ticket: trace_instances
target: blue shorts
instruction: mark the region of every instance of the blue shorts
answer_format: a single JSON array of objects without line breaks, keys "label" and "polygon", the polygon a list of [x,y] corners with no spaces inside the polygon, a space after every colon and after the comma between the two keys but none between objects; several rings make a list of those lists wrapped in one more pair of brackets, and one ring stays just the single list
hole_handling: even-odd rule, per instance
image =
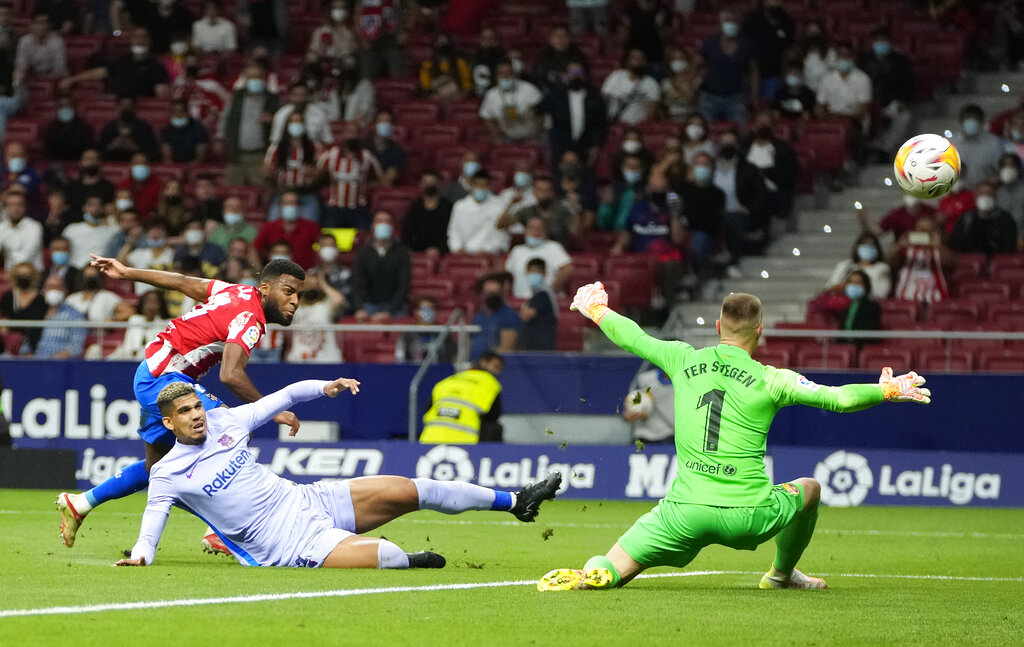
[{"label": "blue shorts", "polygon": [[133,382],[134,394],[141,407],[139,435],[146,443],[172,445],[177,441],[174,434],[163,425],[161,413],[156,404],[159,393],[167,385],[174,382],[186,382],[193,385],[206,410],[215,408],[223,404],[218,398],[208,392],[192,378],[179,372],[171,372],[156,377],[152,376],[144,359],[138,367]]}]

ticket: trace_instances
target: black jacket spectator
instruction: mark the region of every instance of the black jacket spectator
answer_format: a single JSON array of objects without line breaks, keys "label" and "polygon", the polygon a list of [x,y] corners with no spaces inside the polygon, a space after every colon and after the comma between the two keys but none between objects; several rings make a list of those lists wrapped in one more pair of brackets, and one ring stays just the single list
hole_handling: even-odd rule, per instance
[{"label": "black jacket spectator", "polygon": [[536,60],[534,71],[535,84],[543,91],[562,84],[565,71],[570,63],[579,63],[589,75],[589,62],[586,56],[578,46],[570,43],[564,50],[555,49],[549,45],[542,50]]},{"label": "black jacket spectator", "polygon": [[779,77],[782,73],[783,56],[794,41],[795,29],[794,21],[783,6],[766,6],[762,0],[758,7],[744,17],[740,33],[753,43],[756,51],[759,69],[762,79]]},{"label": "black jacket spectator", "polygon": [[147,28],[151,36],[153,51],[158,54],[164,54],[168,52],[173,38],[187,37],[191,34],[194,17],[189,10],[182,6],[180,0],[166,9],[161,8],[161,3],[145,2],[127,2],[134,25]]},{"label": "black jacket spectator", "polygon": [[812,115],[816,104],[816,97],[813,91],[803,83],[801,78],[799,85],[791,85],[785,80],[775,95],[772,106],[778,112],[780,117],[786,119],[798,119],[805,115]]},{"label": "black jacket spectator", "polygon": [[957,253],[978,253],[988,255],[1014,253],[1017,249],[1018,232],[1016,224],[1011,216],[1004,210],[995,207],[983,216],[977,209],[966,212],[957,220],[950,238],[950,245]]},{"label": "black jacket spectator", "polygon": [[159,150],[155,134],[151,125],[132,114],[121,113],[119,117],[104,126],[97,141],[97,147],[100,151],[105,161],[128,162],[135,153],[141,152],[146,154],[149,159],[154,160],[158,158]]},{"label": "black jacket spectator", "polygon": [[[785,218],[791,214],[795,197],[795,189],[800,171],[800,164],[794,148],[788,141],[776,137],[768,126],[767,130],[756,129],[754,134],[746,138],[741,144],[741,158],[749,162],[759,171],[766,190],[767,207],[770,215]],[[764,153],[770,151],[771,165],[762,159]],[[755,150],[752,155],[752,146]]]},{"label": "black jacket spectator", "polygon": [[382,255],[372,243],[361,247],[356,256],[353,269],[353,306],[356,311],[368,305],[382,305],[392,312],[399,310],[408,302],[411,280],[411,252],[402,242],[392,242]]},{"label": "black jacket spectator", "polygon": [[720,232],[723,224],[723,215],[725,204],[725,195],[720,189],[712,184],[700,185],[688,181],[681,188],[679,194],[683,204],[683,214],[691,230],[706,232],[714,236]]},{"label": "black jacket spectator", "polygon": [[422,252],[434,247],[442,254],[448,253],[447,240],[447,231],[452,209],[452,203],[444,197],[439,197],[437,206],[433,209],[428,209],[423,198],[418,199],[410,206],[405,218],[402,235],[403,242],[414,252]]},{"label": "black jacket spectator", "polygon": [[163,129],[161,135],[161,143],[170,147],[171,161],[177,163],[185,163],[197,161],[197,151],[201,145],[208,144],[210,138],[205,128],[197,121],[189,117],[186,125],[181,127],[170,124]]},{"label": "black jacket spectator", "polygon": [[75,113],[70,121],[65,122],[58,119],[51,121],[45,128],[43,136],[47,157],[53,160],[62,161],[77,161],[85,150],[93,147],[95,139],[95,134],[91,126]]},{"label": "black jacket spectator", "polygon": [[625,50],[636,49],[643,51],[649,63],[662,63],[665,59],[663,37],[663,31],[669,26],[672,16],[658,0],[640,0],[629,5],[625,12],[625,16],[628,22],[628,30]]},{"label": "black jacket spectator", "polygon": [[583,108],[582,132],[578,138],[572,136],[572,118],[570,98],[570,90],[564,86],[556,86],[551,89],[536,108],[537,112],[551,116],[551,127],[548,133],[552,159],[560,160],[565,151],[571,150],[577,153],[581,159],[587,159],[587,149],[603,146],[607,125],[606,119],[607,111],[605,102],[598,89],[583,80],[585,94]]},{"label": "black jacket spectator", "polygon": [[908,58],[897,52],[891,51],[882,57],[874,53],[864,57],[858,62],[858,67],[868,75],[872,83],[872,93],[875,104],[880,107],[884,107],[895,101],[900,101],[907,105],[912,101],[914,94],[914,88],[913,67]]},{"label": "black jacket spectator", "polygon": [[113,61],[107,66],[108,74],[108,92],[118,96],[156,97],[156,86],[169,84],[169,77],[165,67],[155,56],[149,54],[140,59],[136,59],[130,53]]}]

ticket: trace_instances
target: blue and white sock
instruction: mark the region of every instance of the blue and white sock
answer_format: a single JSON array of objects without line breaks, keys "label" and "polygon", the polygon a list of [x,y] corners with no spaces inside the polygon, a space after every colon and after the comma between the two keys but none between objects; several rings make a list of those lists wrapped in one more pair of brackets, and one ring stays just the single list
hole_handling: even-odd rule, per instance
[{"label": "blue and white sock", "polygon": [[447,514],[455,514],[470,510],[492,510],[509,511],[515,504],[515,495],[509,492],[497,491],[474,484],[458,481],[447,482],[415,477],[412,482],[417,486],[419,501],[419,509],[433,510]]},{"label": "blue and white sock", "polygon": [[145,489],[148,485],[149,477],[145,467],[145,460],[129,465],[107,480],[83,494],[90,505],[90,509],[110,500],[121,498]]}]

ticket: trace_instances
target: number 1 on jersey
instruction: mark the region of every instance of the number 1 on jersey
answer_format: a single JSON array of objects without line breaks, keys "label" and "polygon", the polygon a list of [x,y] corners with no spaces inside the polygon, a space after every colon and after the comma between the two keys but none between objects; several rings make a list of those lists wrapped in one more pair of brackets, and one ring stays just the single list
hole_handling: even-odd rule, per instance
[{"label": "number 1 on jersey", "polygon": [[703,394],[700,399],[697,408],[698,409],[709,405],[709,409],[705,429],[705,444],[704,451],[708,453],[715,453],[718,449],[721,419],[724,400],[726,394],[725,390],[714,389]]}]

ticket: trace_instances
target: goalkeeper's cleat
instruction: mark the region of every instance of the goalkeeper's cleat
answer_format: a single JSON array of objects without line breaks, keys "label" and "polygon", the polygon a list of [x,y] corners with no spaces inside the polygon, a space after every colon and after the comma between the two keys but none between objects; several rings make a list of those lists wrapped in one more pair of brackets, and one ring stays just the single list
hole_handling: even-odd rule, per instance
[{"label": "goalkeeper's cleat", "polygon": [[207,532],[204,536],[201,543],[203,552],[215,555],[220,554],[228,556],[232,556],[231,552],[221,539],[212,529],[208,527]]},{"label": "goalkeeper's cleat", "polygon": [[526,486],[520,491],[515,493],[516,500],[515,505],[508,511],[522,522],[533,522],[538,513],[540,504],[544,501],[555,498],[556,493],[561,484],[562,476],[560,472],[553,472],[541,481]]},{"label": "goalkeeper's cleat", "polygon": [[594,568],[592,569],[558,569],[550,571],[538,581],[537,587],[538,591],[561,591],[612,588],[614,575],[608,568]]},{"label": "goalkeeper's cleat", "polygon": [[63,491],[58,497],[56,501],[56,507],[61,516],[61,536],[66,547],[72,547],[75,542],[77,533],[86,515],[78,512],[76,508],[76,504],[80,507],[85,507],[80,505],[81,494],[71,494]]},{"label": "goalkeeper's cleat", "polygon": [[409,568],[432,568],[437,569],[444,568],[446,564],[446,560],[442,555],[427,551],[420,551],[413,553],[407,553],[409,564]]},{"label": "goalkeeper's cleat", "polygon": [[807,576],[795,568],[788,577],[778,571],[773,566],[762,578],[759,584],[759,589],[782,589],[786,588],[803,589],[826,589],[827,585],[823,579]]}]

